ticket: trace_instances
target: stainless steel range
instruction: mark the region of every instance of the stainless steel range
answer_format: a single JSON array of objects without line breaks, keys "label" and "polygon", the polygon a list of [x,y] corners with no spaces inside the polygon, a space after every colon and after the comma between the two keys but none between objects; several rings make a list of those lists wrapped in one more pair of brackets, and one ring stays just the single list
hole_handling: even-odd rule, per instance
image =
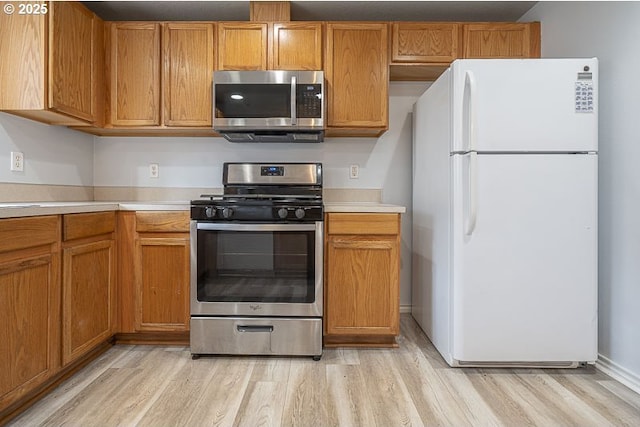
[{"label": "stainless steel range", "polygon": [[205,195],[191,202],[191,352],[194,359],[203,354],[271,355],[308,355],[319,361],[322,354],[323,256],[322,164],[316,163],[225,163],[223,173],[224,195]]}]

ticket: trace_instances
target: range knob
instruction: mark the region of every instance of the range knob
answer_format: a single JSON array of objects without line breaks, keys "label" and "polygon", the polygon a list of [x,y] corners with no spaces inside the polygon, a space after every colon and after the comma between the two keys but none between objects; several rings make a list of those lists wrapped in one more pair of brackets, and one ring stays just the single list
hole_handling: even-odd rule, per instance
[{"label": "range knob", "polygon": [[288,216],[288,212],[286,208],[280,208],[277,212],[279,218],[284,219]]},{"label": "range knob", "polygon": [[225,208],[222,210],[222,214],[223,218],[228,219],[232,217],[233,215],[233,209],[231,208]]},{"label": "range knob", "polygon": [[296,218],[300,219],[304,218],[305,214],[305,213],[304,209],[300,208],[299,208],[295,210],[295,214]]},{"label": "range knob", "polygon": [[215,217],[216,213],[216,209],[214,207],[210,206],[209,206],[205,208],[205,215],[207,218],[211,218]]}]

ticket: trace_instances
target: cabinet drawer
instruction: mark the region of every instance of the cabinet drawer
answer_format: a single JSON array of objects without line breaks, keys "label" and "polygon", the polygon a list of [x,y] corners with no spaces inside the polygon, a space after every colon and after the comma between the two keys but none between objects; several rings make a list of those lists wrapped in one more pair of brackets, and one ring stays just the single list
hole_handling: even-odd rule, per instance
[{"label": "cabinet drawer", "polygon": [[115,212],[99,212],[97,213],[68,214],[63,216],[63,240],[65,241],[115,232]]},{"label": "cabinet drawer", "polygon": [[190,211],[150,211],[148,212],[136,212],[136,232],[189,232]]},{"label": "cabinet drawer", "polygon": [[327,215],[327,234],[352,234],[375,235],[397,235],[400,231],[400,214],[358,213],[331,213]]},{"label": "cabinet drawer", "polygon": [[4,219],[0,220],[0,252],[29,248],[57,242],[59,238],[59,216],[37,216],[39,217],[20,218]]}]

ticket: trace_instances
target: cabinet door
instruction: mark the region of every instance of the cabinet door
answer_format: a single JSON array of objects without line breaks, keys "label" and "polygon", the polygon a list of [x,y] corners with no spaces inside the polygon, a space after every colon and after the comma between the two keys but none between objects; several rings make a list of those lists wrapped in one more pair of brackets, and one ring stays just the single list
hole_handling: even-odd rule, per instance
[{"label": "cabinet door", "polygon": [[49,35],[49,106],[53,109],[89,121],[95,120],[94,105],[95,95],[93,91],[94,71],[94,53],[94,49],[102,49],[102,46],[94,46],[94,28],[97,24],[97,18],[80,3],[70,2],[51,2]]},{"label": "cabinet door", "polygon": [[218,70],[267,70],[267,23],[234,23],[224,22],[218,24]]},{"label": "cabinet door", "polygon": [[0,221],[0,402],[0,408],[5,408],[15,402],[56,373],[60,367],[60,291],[58,242],[60,234],[60,222],[58,216],[42,216],[35,218],[4,219]]},{"label": "cabinet door", "polygon": [[491,23],[465,24],[463,32],[464,58],[525,58],[540,57],[540,27],[538,22],[533,23]]},{"label": "cabinet door", "polygon": [[47,14],[20,15],[17,10],[12,14],[0,13],[0,110],[49,124],[72,126],[87,126],[89,122],[102,125],[103,71],[104,50],[103,46],[102,21],[82,6],[80,2],[42,2],[33,5],[34,10],[42,12],[38,8],[45,5],[49,7]]},{"label": "cabinet door", "polygon": [[147,237],[141,233],[137,245],[137,254],[138,260],[136,267],[137,286],[136,309],[136,329],[142,331],[180,331],[189,329],[189,279],[190,275],[189,256],[190,248],[188,235],[172,237]]},{"label": "cabinet door", "polygon": [[380,236],[330,236],[327,243],[327,254],[326,325],[326,335],[397,335],[399,331],[398,321],[399,311],[398,295],[399,283],[399,272],[398,268],[399,249],[396,237]]},{"label": "cabinet door", "polygon": [[393,23],[392,28],[392,48],[391,59],[392,63],[448,63],[458,58],[459,44],[459,25],[450,23],[428,23]]},{"label": "cabinet door", "polygon": [[59,283],[54,270],[52,254],[23,259],[10,263],[0,264],[0,349],[0,407],[9,402],[13,394],[18,398],[22,390],[27,391],[45,380],[57,370],[59,350],[59,315]]},{"label": "cabinet door", "polygon": [[328,86],[328,102],[327,107],[328,127],[351,127],[388,128],[388,62],[387,25],[382,23],[328,23],[327,28],[327,48],[325,69]]},{"label": "cabinet door", "polygon": [[75,360],[112,335],[112,329],[114,321],[114,291],[115,265],[114,261],[115,247],[114,240],[108,239],[66,248],[63,253],[63,364],[67,364]]},{"label": "cabinet door", "polygon": [[46,100],[44,96],[46,71],[46,17],[41,15],[20,15],[16,13],[10,15],[3,12],[0,17],[0,110],[44,109]]},{"label": "cabinet door", "polygon": [[273,31],[270,39],[271,47],[270,69],[281,70],[322,70],[322,24],[318,22],[290,22],[288,23],[277,23],[273,24]]},{"label": "cabinet door", "polygon": [[156,23],[111,23],[110,28],[110,55],[109,59],[110,81],[110,124],[117,126],[151,126],[160,124],[160,25]]},{"label": "cabinet door", "polygon": [[164,124],[168,126],[201,126],[208,127],[212,126],[212,77],[214,69],[214,24],[200,23],[168,23],[163,25],[163,43],[164,73],[163,77],[164,97]]}]

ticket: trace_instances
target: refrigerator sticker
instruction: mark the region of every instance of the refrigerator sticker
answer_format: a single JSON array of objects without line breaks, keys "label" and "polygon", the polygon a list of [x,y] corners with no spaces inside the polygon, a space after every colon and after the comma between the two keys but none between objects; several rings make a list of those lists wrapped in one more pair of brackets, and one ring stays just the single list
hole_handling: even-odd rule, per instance
[{"label": "refrigerator sticker", "polygon": [[575,113],[592,113],[594,110],[594,103],[593,82],[589,81],[575,81]]}]

